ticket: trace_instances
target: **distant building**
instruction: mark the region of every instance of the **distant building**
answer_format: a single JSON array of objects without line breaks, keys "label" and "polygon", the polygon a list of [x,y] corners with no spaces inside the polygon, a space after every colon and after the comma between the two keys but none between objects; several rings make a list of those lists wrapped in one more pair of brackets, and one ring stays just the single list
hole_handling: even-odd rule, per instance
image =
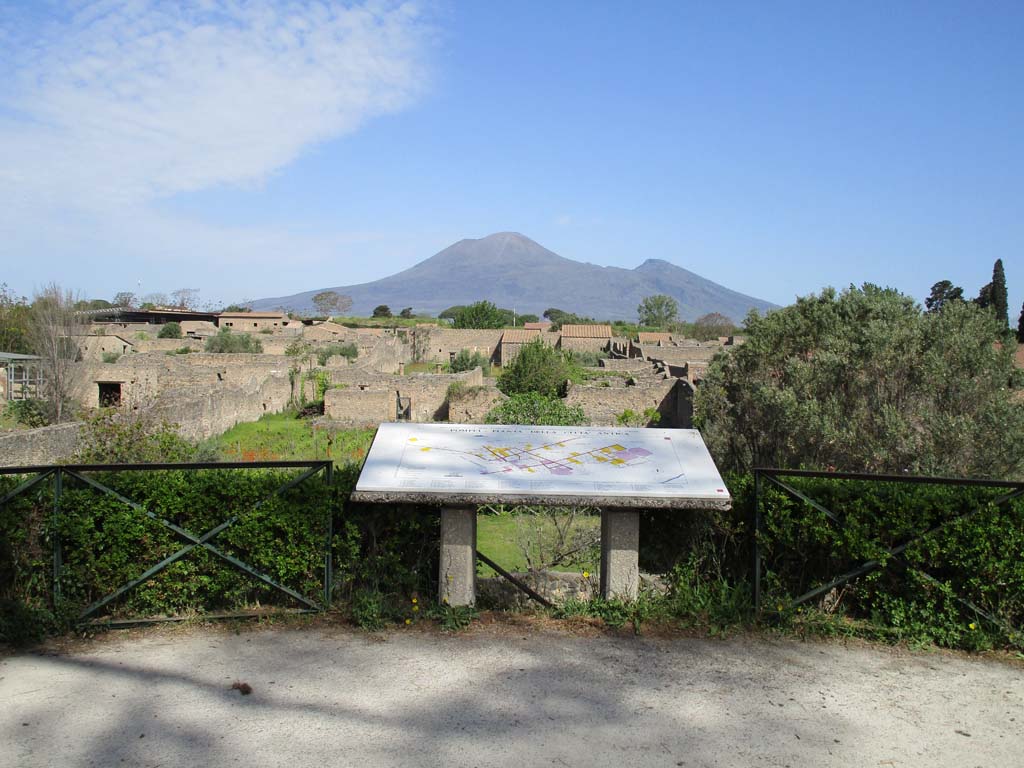
[{"label": "distant building", "polygon": [[519,329],[507,330],[503,332],[500,342],[500,355],[501,365],[505,366],[512,362],[518,355],[523,345],[542,337],[540,329]]},{"label": "distant building", "polygon": [[540,321],[536,322],[527,322],[523,324],[523,329],[528,330],[533,330],[546,331],[550,330],[552,323],[549,321]]},{"label": "distant building", "polygon": [[41,365],[41,358],[30,355],[0,352],[0,401],[32,399],[40,397],[43,383]]},{"label": "distant building", "polygon": [[612,342],[612,329],[610,325],[569,325],[561,326],[561,335],[559,344],[561,349],[569,351],[585,351],[598,352],[606,350]]},{"label": "distant building", "polygon": [[254,332],[259,330],[287,327],[290,321],[288,317],[282,312],[222,312],[217,317],[217,325],[221,328],[229,328],[236,331]]}]

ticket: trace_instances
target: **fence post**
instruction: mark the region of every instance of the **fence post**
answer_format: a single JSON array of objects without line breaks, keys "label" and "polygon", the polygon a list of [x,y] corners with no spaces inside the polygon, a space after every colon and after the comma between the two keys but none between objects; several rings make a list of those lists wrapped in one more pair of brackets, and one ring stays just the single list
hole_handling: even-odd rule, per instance
[{"label": "fence post", "polygon": [[53,597],[54,605],[56,609],[61,598],[62,552],[62,546],[60,532],[60,516],[63,487],[63,470],[59,466],[54,474],[53,514],[51,524],[53,543]]},{"label": "fence post", "polygon": [[329,610],[331,606],[333,587],[333,558],[332,553],[333,537],[334,500],[333,477],[334,464],[332,459],[326,466],[324,478],[328,488],[328,510],[327,533],[325,552],[324,601],[324,609]]},{"label": "fence post", "polygon": [[761,471],[755,467],[754,472],[755,493],[754,520],[753,534],[754,538],[753,557],[753,594],[755,616],[760,613],[761,601],[761,537],[762,515],[761,511],[762,491],[762,478]]}]

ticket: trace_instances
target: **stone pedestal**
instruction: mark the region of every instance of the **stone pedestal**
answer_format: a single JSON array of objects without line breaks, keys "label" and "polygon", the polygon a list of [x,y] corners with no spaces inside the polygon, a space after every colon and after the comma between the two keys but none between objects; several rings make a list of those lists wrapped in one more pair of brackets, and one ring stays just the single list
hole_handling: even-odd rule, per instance
[{"label": "stone pedestal", "polygon": [[477,520],[476,508],[441,508],[441,532],[439,586],[439,599],[441,603],[456,606],[475,605],[476,578],[476,538]]},{"label": "stone pedestal", "polygon": [[635,600],[638,594],[639,584],[638,549],[639,541],[639,513],[635,511],[603,511],[601,525],[601,596],[607,599]]}]

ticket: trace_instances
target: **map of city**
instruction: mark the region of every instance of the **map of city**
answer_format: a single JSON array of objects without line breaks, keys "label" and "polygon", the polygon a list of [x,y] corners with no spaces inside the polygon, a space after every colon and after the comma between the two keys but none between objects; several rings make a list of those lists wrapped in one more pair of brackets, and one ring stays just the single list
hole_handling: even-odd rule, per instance
[{"label": "map of city", "polygon": [[389,491],[511,493],[566,495],[591,494],[725,499],[729,496],[700,436],[695,430],[508,426],[390,423],[380,426],[357,485],[358,491]]}]

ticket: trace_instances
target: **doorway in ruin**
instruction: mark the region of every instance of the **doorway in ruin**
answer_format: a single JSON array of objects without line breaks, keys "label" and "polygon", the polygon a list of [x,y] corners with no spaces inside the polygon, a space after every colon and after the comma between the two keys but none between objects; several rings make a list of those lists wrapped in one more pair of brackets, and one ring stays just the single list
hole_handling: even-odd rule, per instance
[{"label": "doorway in ruin", "polygon": [[98,382],[98,390],[99,388],[98,398],[100,407],[116,407],[120,406],[122,397],[122,382]]}]

